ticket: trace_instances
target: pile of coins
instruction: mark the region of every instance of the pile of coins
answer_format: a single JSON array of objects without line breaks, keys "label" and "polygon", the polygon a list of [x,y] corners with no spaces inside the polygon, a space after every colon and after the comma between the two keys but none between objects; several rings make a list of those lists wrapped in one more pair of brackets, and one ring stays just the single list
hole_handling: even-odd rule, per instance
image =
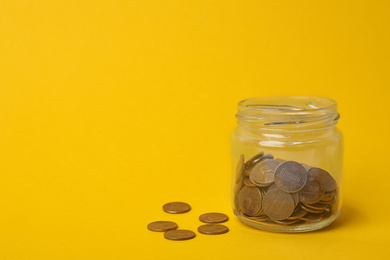
[{"label": "pile of coins", "polygon": [[[182,229],[178,229],[178,225],[174,222],[170,221],[154,221],[156,222],[149,223],[147,227],[149,230],[159,232],[165,232],[164,235],[165,238],[171,240],[188,240],[197,236],[194,231]],[[207,213],[200,215],[199,220],[207,224],[198,227],[198,232],[202,234],[212,235],[221,234],[227,233],[229,230],[227,226],[215,223],[222,223],[228,221],[228,216],[222,213],[216,213]],[[188,204],[183,202],[171,202],[163,205],[163,210],[168,213],[175,214],[185,213],[190,211],[192,207]]]},{"label": "pile of coins", "polygon": [[293,161],[288,161],[281,159],[276,159],[271,155],[265,155],[261,152],[245,162],[244,155],[241,155],[237,166],[237,173],[235,182],[234,193],[235,214],[257,222],[285,225],[300,225],[306,222],[318,221],[328,218],[337,213],[338,205],[338,187],[336,182],[332,176],[326,171],[322,169],[310,166]]}]

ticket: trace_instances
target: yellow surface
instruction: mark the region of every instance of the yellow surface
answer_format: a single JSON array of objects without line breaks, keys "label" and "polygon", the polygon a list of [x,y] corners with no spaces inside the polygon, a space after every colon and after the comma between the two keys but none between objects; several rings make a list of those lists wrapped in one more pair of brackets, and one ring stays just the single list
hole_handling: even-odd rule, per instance
[{"label": "yellow surface", "polygon": [[[35,259],[365,259],[388,259],[390,253],[389,166],[390,1],[88,1],[25,1],[1,0],[0,8],[0,259],[10,260]],[[229,136],[235,125],[236,103],[241,99],[265,95],[311,95],[329,97],[338,101],[341,117],[339,124],[345,135],[344,213],[332,226],[322,231],[302,234],[281,234],[258,231],[245,226],[234,217],[230,207],[230,157]],[[208,211],[226,212],[232,218],[227,224],[231,231],[227,235],[215,236],[200,235],[191,241],[179,242],[165,240],[162,234],[148,231],[145,225],[154,220],[174,220],[182,227],[195,230],[200,223],[197,216]],[[176,200],[187,201],[194,209],[185,215],[169,215],[161,210],[162,204]]]}]

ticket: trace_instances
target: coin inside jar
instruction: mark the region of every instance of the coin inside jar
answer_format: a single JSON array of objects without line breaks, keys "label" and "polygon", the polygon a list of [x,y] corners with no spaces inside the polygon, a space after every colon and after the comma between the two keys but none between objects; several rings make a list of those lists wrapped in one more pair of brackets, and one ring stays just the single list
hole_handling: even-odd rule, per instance
[{"label": "coin inside jar", "polygon": [[198,232],[204,234],[210,235],[223,234],[228,232],[229,230],[227,226],[219,224],[205,224],[207,225],[202,225],[198,227]]},{"label": "coin inside jar", "polygon": [[307,174],[307,179],[306,183],[303,188],[299,191],[299,197],[301,202],[309,204],[312,204],[317,202],[320,201],[324,194],[324,186],[322,180],[319,176],[315,174],[311,171]]},{"label": "coin inside jar", "polygon": [[163,210],[168,213],[174,214],[185,213],[191,210],[191,206],[189,204],[182,202],[171,202],[163,205]]},{"label": "coin inside jar", "polygon": [[237,165],[236,174],[236,182],[237,184],[240,180],[240,179],[244,172],[244,156],[242,153],[241,155]]},{"label": "coin inside jar", "polygon": [[271,185],[274,181],[274,176],[276,168],[280,165],[280,162],[276,160],[271,159],[267,159],[255,165],[251,170],[249,174],[249,177],[252,183],[257,184],[259,184],[259,186],[267,186]]},{"label": "coin inside jar", "polygon": [[308,172],[308,173],[319,176],[322,180],[324,185],[324,188],[325,192],[331,192],[337,189],[337,184],[333,177],[326,171],[322,169],[318,168],[311,168]]},{"label": "coin inside jar", "polygon": [[307,173],[305,168],[300,164],[294,161],[287,161],[280,164],[277,168],[275,172],[275,183],[279,189],[286,192],[293,193],[298,192],[306,183],[307,177]]},{"label": "coin inside jar", "polygon": [[173,230],[178,228],[178,226],[175,222],[169,221],[154,221],[156,222],[149,223],[147,227],[148,229],[152,231],[163,232],[170,230]]},{"label": "coin inside jar", "polygon": [[229,217],[226,215],[222,213],[205,213],[200,216],[199,219],[201,222],[210,223],[220,223],[228,221]]},{"label": "coin inside jar", "polygon": [[172,240],[186,240],[194,238],[196,235],[193,231],[187,230],[178,229],[176,230],[171,230],[164,233],[164,237],[167,239]]},{"label": "coin inside jar", "polygon": [[238,202],[239,206],[243,213],[244,213],[250,216],[254,216],[261,210],[262,204],[262,195],[258,188],[254,187],[250,187],[244,186],[241,190],[238,195]]},{"label": "coin inside jar", "polygon": [[265,212],[271,219],[276,220],[283,220],[287,218],[293,213],[295,205],[293,198],[290,194],[283,191],[279,189],[273,189],[270,191],[268,191],[264,197],[263,204],[263,208]]}]

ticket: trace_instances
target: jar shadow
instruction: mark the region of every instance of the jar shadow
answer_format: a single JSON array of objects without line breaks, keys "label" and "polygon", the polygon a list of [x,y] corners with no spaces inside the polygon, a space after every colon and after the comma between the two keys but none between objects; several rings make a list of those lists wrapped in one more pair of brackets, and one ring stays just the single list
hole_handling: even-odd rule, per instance
[{"label": "jar shadow", "polygon": [[355,208],[349,205],[344,204],[342,212],[339,218],[335,220],[332,224],[319,230],[318,230],[312,232],[325,232],[340,228],[344,228],[351,225],[363,225],[365,221],[363,216],[364,215],[359,213],[358,209]]}]

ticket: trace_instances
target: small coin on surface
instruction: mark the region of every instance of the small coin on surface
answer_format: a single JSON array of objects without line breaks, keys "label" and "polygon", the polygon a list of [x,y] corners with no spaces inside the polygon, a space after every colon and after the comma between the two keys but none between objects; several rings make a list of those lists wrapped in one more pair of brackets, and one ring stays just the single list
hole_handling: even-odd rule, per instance
[{"label": "small coin on surface", "polygon": [[175,222],[169,221],[154,221],[156,222],[149,223],[147,227],[149,230],[154,231],[161,232],[170,230],[174,230],[178,228],[178,226]]},{"label": "small coin on surface", "polygon": [[278,187],[280,189],[286,192],[293,193],[297,192],[305,186],[307,178],[307,171],[302,165],[297,162],[293,161],[287,161],[280,164],[277,168],[275,172],[275,183]]},{"label": "small coin on surface", "polygon": [[228,232],[229,230],[227,226],[219,224],[205,224],[207,225],[202,225],[198,227],[198,232],[204,234],[210,235],[223,234]]},{"label": "small coin on surface", "polygon": [[196,236],[195,232],[188,230],[176,229],[178,230],[171,230],[164,233],[164,237],[167,239],[172,240],[186,240],[194,238]]},{"label": "small coin on surface", "polygon": [[265,212],[271,219],[276,220],[283,220],[287,218],[293,213],[295,204],[293,198],[290,194],[283,191],[279,189],[273,189],[270,191],[268,191],[264,197],[263,204],[263,208]]},{"label": "small coin on surface", "polygon": [[171,202],[163,205],[163,210],[168,213],[175,214],[183,213],[187,212],[191,210],[191,206],[189,204],[182,202]]},{"label": "small coin on surface", "polygon": [[199,219],[201,222],[210,223],[222,223],[228,221],[229,217],[226,215],[222,213],[205,213],[200,216]]}]

